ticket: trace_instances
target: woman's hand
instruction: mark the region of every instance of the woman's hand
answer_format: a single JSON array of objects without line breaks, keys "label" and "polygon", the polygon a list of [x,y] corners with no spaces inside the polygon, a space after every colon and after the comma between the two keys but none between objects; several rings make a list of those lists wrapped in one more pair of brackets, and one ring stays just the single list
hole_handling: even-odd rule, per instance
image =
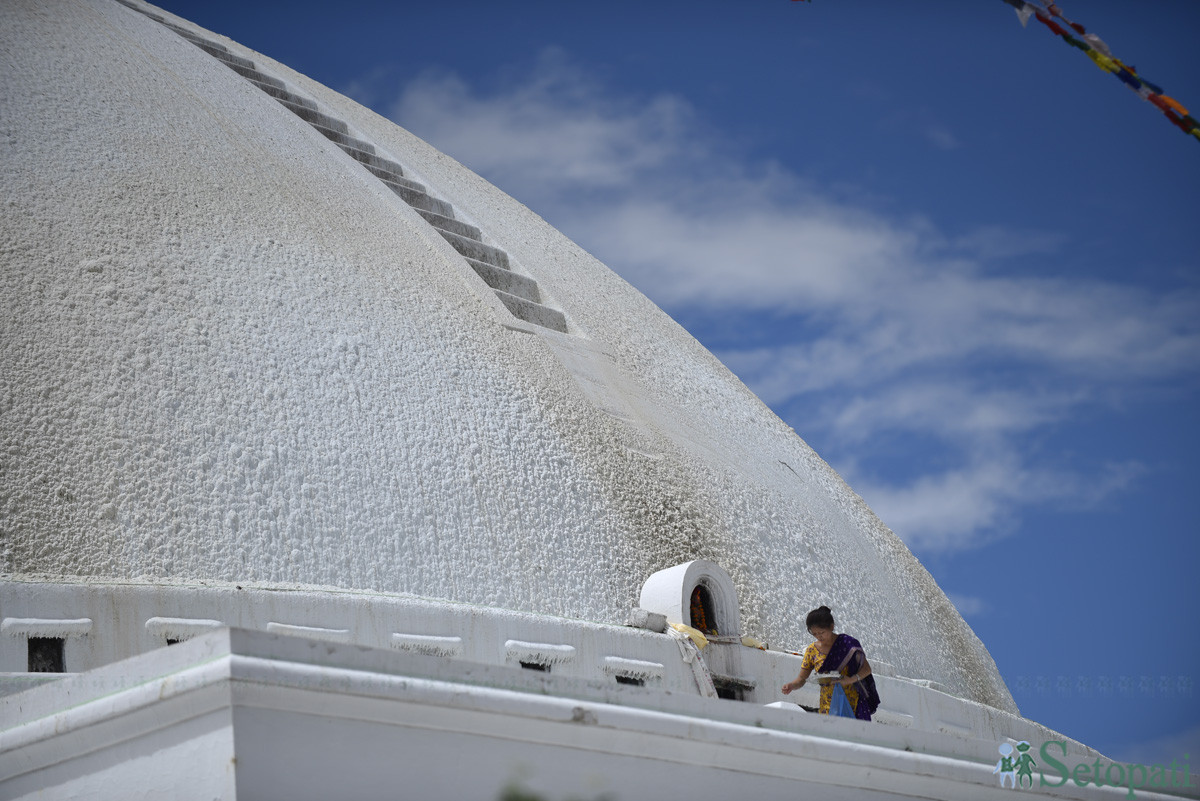
[{"label": "woman's hand", "polygon": [[806,682],[802,681],[792,681],[784,684],[781,691],[786,695],[795,690],[799,689]]}]

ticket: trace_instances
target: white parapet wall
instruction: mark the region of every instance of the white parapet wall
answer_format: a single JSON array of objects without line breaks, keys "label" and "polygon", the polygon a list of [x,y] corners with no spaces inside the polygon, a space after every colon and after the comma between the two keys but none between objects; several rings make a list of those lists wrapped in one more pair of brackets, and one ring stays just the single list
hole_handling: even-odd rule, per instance
[{"label": "white parapet wall", "polygon": [[[0,798],[123,800],[132,797],[314,800],[335,797],[496,799],[509,787],[543,798],[731,798],[946,799],[1011,799],[992,772],[996,742],[806,713],[795,704],[750,704],[524,669],[284,634],[223,629],[0,699]],[[1120,797],[1124,788],[1107,793],[1070,784],[1037,788],[1038,797],[1077,799]],[[764,660],[791,668],[787,655],[760,651]],[[614,663],[620,670],[652,668],[641,661]],[[1093,756],[1077,754],[1062,760],[1071,767]],[[1136,797],[1151,800],[1167,797],[1141,788]],[[886,691],[898,689],[901,680],[888,679]],[[909,683],[914,693],[936,693]]]},{"label": "white parapet wall", "polygon": [[[781,714],[801,715],[818,704],[815,686],[784,696],[780,687],[799,673],[801,657],[793,652],[748,647],[730,638],[716,638],[700,651],[676,634],[406,596],[297,587],[287,588],[215,584],[157,584],[0,580],[0,690],[9,693],[47,682],[45,674],[28,674],[26,632],[63,635],[75,648],[66,652],[64,671],[77,674],[204,635],[221,625],[256,630],[311,640],[374,648],[456,662],[524,669],[550,677],[595,682],[618,693],[652,689],[650,706],[662,705],[654,698],[700,698],[693,659],[698,656],[715,682],[740,688],[741,706],[759,708],[773,704]],[[987,759],[1003,740],[1065,740],[1073,754],[1100,756],[1086,747],[1024,718],[933,689],[926,682],[895,676],[887,662],[873,662],[882,703],[873,731],[890,730],[908,748]]]}]

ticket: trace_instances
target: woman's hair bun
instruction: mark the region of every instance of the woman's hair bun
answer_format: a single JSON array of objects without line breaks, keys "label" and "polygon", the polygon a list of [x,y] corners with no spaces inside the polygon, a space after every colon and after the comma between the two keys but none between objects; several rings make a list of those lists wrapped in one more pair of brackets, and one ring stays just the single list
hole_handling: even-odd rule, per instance
[{"label": "woman's hair bun", "polygon": [[809,612],[806,618],[806,628],[810,629],[814,626],[825,628],[831,628],[835,625],[831,610],[828,606],[823,605]]}]

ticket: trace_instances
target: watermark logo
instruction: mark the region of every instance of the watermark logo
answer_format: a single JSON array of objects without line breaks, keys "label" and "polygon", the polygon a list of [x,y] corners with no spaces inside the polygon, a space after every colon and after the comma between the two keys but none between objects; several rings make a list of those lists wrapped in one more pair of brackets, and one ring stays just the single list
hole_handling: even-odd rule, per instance
[{"label": "watermark logo", "polygon": [[1031,746],[1027,741],[1020,741],[1015,747],[1007,742],[1000,744],[999,748],[1000,758],[993,770],[993,774],[999,774],[1000,786],[1004,788],[1006,778],[1010,781],[1010,788],[1015,789],[1018,785],[1024,788],[1034,786],[1033,771],[1036,763],[1029,753]]},{"label": "watermark logo", "polygon": [[1079,762],[1070,767],[1063,761],[1068,755],[1065,741],[1048,741],[1042,744],[1039,753],[1044,768],[1039,768],[1036,783],[1033,770],[1039,766],[1030,753],[1032,748],[1027,741],[1015,743],[1003,742],[997,747],[1000,757],[992,771],[993,775],[998,775],[1001,787],[1028,789],[1036,787],[1062,787],[1069,781],[1080,787],[1091,785],[1098,787],[1107,786],[1125,788],[1127,798],[1134,799],[1138,788],[1176,788],[1191,787],[1189,755],[1185,754],[1182,760],[1174,760],[1168,764],[1115,763],[1097,759],[1092,762]]}]

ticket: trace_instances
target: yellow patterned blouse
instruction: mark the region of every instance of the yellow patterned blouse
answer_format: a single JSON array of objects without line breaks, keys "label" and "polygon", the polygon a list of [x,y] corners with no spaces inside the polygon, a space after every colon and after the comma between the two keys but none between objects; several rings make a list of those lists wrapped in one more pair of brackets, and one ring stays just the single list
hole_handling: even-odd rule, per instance
[{"label": "yellow patterned blouse", "polygon": [[[820,653],[815,642],[806,647],[803,655],[801,669],[820,670],[827,655]],[[824,714],[829,714],[833,690],[833,685],[821,685],[820,694],[819,713]],[[857,689],[852,685],[843,688],[852,709],[857,707]],[[830,677],[832,674],[818,674],[809,677],[815,679],[821,676]]]}]

